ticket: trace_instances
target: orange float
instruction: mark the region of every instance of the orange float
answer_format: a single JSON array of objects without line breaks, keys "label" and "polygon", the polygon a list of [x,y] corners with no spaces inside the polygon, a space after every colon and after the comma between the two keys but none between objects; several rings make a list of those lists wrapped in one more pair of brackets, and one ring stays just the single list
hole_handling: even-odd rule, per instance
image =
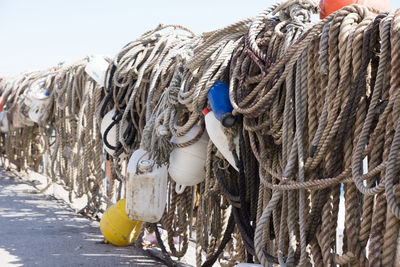
[{"label": "orange float", "polygon": [[344,7],[349,5],[356,4],[362,5],[375,8],[380,10],[384,12],[392,11],[392,7],[389,1],[385,0],[321,0],[319,5],[321,10],[320,13],[320,18],[322,19],[334,12]]}]

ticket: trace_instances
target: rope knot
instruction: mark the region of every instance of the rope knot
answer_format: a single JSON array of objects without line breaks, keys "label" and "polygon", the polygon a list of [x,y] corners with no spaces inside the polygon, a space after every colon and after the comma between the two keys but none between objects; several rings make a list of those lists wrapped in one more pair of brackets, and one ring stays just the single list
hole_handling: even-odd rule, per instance
[{"label": "rope knot", "polygon": [[166,126],[163,125],[159,125],[156,130],[156,132],[159,137],[166,136],[170,133],[169,132]]},{"label": "rope knot", "polygon": [[275,28],[276,33],[281,36],[286,36],[282,30],[282,29],[286,28],[287,32],[292,32],[297,29],[304,29],[307,24],[311,22],[311,13],[315,14],[319,12],[319,6],[315,1],[311,0],[293,0],[282,3],[274,10],[272,14],[277,14],[279,11],[279,19],[281,22]]},{"label": "rope knot", "polygon": [[309,13],[310,14],[311,12],[315,14],[319,13],[319,8],[318,3],[317,3],[313,0],[292,0],[285,2],[278,6],[272,13],[274,15],[278,13],[279,11],[280,15],[279,16],[281,21],[289,20],[294,18],[295,13],[291,13],[294,11],[298,10],[302,10]]}]

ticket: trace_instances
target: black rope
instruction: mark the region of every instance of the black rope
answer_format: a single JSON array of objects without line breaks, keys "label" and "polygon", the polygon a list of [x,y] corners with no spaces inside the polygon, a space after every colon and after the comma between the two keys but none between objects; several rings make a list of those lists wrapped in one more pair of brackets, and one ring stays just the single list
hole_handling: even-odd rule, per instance
[{"label": "black rope", "polygon": [[114,115],[113,120],[110,124],[106,129],[103,134],[103,141],[105,146],[110,149],[115,150],[116,150],[117,147],[110,144],[108,141],[107,137],[109,133],[112,128],[113,127],[121,120],[121,116],[115,116]]},{"label": "black rope", "polygon": [[[215,175],[222,193],[227,197],[232,205],[232,214],[240,233],[247,253],[247,262],[253,262],[253,256],[255,256],[254,239],[256,220],[258,197],[258,190],[260,182],[258,171],[258,163],[252,152],[249,148],[250,141],[248,135],[239,128],[239,136],[240,152],[238,157],[236,150],[232,150],[232,154],[239,169],[239,173],[235,172],[231,167],[232,172],[228,179],[226,176],[226,171],[219,167],[222,162],[222,159],[215,159],[213,165]],[[271,262],[278,263],[277,259],[271,255],[267,255]]]},{"label": "black rope", "polygon": [[176,265],[172,259],[167,251],[159,233],[157,223],[154,223],[152,224],[155,230],[155,234],[158,244],[159,245],[162,252],[163,253],[166,264],[170,267],[172,267],[176,266]]}]

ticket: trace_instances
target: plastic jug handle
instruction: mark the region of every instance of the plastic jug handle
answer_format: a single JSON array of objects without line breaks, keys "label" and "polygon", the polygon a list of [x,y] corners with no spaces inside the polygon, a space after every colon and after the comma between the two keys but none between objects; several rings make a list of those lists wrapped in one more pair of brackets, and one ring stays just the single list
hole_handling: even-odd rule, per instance
[{"label": "plastic jug handle", "polygon": [[186,187],[187,186],[183,185],[177,183],[175,189],[176,193],[179,194],[183,193]]}]

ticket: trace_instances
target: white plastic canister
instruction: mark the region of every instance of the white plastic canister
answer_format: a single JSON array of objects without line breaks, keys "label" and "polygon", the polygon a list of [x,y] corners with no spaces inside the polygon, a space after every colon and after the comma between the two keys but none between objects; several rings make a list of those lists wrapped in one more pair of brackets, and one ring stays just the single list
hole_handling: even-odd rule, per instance
[{"label": "white plastic canister", "polygon": [[163,215],[167,200],[167,186],[168,174],[166,166],[158,167],[156,166],[154,161],[150,159],[147,151],[140,149],[133,153],[129,161],[127,169],[128,177],[126,187],[126,211],[129,219],[154,223],[159,221]]},{"label": "white plastic canister", "polygon": [[24,104],[29,108],[28,115],[30,120],[37,123],[41,122],[46,120],[49,106],[51,102],[50,92],[48,88],[45,87],[46,82],[46,78],[43,78],[33,84],[26,93],[24,100]]},{"label": "white plastic canister", "polygon": [[4,110],[0,112],[0,132],[6,133],[4,132],[9,132],[10,128],[9,122],[8,119],[6,110],[4,108]]},{"label": "white plastic canister", "polygon": [[[231,151],[229,149],[229,144],[228,139],[224,132],[222,124],[218,120],[215,116],[213,112],[206,109],[202,112],[205,116],[205,121],[207,132],[211,140],[219,151],[235,170],[239,171],[238,170],[237,166]],[[237,135],[233,141],[235,145],[237,153],[239,152],[239,139]]]},{"label": "white plastic canister", "polygon": [[[104,138],[104,135],[106,131],[109,127],[114,122],[113,118],[115,114],[115,110],[113,109],[108,112],[105,115],[102,120],[100,129],[102,138]],[[117,143],[117,138],[116,140],[117,134],[117,124],[114,124],[109,130],[106,136],[106,139],[109,145],[113,146],[111,147],[116,147]],[[114,154],[115,150],[108,146],[104,144],[103,146],[106,152],[112,155]],[[127,129],[128,125],[127,123],[124,123],[123,128],[124,132]],[[126,156],[126,154],[122,153],[120,157],[122,157]]]},{"label": "white plastic canister", "polygon": [[105,58],[104,56],[96,55],[89,57],[89,61],[86,66],[85,68],[85,72],[98,83],[101,87],[105,87],[105,80],[106,74],[109,64],[109,63]]},{"label": "white plastic canister", "polygon": [[[171,177],[176,183],[176,192],[179,194],[184,192],[186,186],[193,186],[203,181],[205,177],[205,165],[207,153],[208,135],[205,130],[200,139],[195,143],[182,148],[178,147],[174,148],[170,155],[169,166],[168,170]],[[181,137],[173,137],[171,141],[177,144],[181,144],[194,139],[198,135],[201,130],[201,126],[195,125],[187,134]]]}]

